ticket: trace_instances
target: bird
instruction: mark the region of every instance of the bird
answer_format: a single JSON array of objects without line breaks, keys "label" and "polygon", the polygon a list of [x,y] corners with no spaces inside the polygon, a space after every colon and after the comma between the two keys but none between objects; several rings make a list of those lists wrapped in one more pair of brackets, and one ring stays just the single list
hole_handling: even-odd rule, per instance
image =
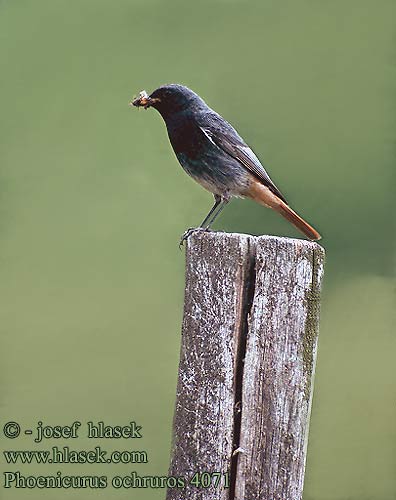
[{"label": "bird", "polygon": [[208,106],[202,98],[188,87],[178,84],[167,84],[159,87],[150,94],[143,90],[129,104],[136,107],[153,108],[159,112],[165,122],[169,139],[179,163],[190,176],[214,196],[214,205],[198,228],[190,228],[182,236],[180,246],[184,243],[195,230],[209,230],[214,221],[233,197],[249,198],[266,207],[273,209],[289,221],[310,240],[318,240],[322,237],[314,228],[292,209],[255,154],[230,123]]}]

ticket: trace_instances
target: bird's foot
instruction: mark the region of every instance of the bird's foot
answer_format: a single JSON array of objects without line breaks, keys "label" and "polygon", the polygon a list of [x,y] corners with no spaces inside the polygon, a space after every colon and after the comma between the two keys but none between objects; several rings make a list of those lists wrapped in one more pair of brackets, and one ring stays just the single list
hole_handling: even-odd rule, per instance
[{"label": "bird's foot", "polygon": [[180,250],[183,246],[185,241],[187,241],[190,236],[196,232],[207,231],[211,230],[208,228],[199,227],[195,228],[190,228],[184,232],[180,240],[179,245]]}]

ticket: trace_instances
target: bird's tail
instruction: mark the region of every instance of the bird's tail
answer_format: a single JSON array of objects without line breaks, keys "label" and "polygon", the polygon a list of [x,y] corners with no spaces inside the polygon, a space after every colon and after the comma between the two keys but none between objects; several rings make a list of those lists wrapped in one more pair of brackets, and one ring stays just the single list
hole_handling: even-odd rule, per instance
[{"label": "bird's tail", "polygon": [[310,225],[292,209],[288,206],[286,202],[281,199],[266,186],[255,180],[250,185],[248,190],[243,194],[246,196],[263,205],[273,209],[279,213],[289,221],[307,237],[312,240],[317,240],[321,239],[321,235]]},{"label": "bird's tail", "polygon": [[321,240],[321,235],[309,224],[293,210],[286,204],[282,202],[282,204],[279,204],[278,207],[274,207],[277,212],[279,213],[295,226],[298,229],[308,238],[312,240]]}]

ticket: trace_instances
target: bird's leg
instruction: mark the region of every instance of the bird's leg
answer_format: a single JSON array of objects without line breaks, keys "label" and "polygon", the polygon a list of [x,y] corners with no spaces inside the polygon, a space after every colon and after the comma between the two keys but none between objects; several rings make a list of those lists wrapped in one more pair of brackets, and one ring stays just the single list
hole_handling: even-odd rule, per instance
[{"label": "bird's leg", "polygon": [[179,246],[180,248],[184,243],[189,237],[192,233],[201,230],[208,231],[211,225],[226,205],[229,201],[229,197],[223,197],[219,195],[215,194],[214,196],[215,202],[213,206],[203,221],[198,228],[191,228],[184,232],[180,241]]},{"label": "bird's leg", "polygon": [[[201,228],[205,228],[206,229],[210,227],[210,225],[213,221],[210,220],[214,212],[216,212],[216,208],[217,210],[220,204],[221,207],[222,201],[222,197],[216,194],[214,196],[215,202],[213,206],[205,218],[202,222],[199,227]],[[216,215],[216,213],[214,217],[215,219]]]},{"label": "bird's leg", "polygon": [[215,202],[213,206],[201,224],[198,228],[190,228],[186,231],[183,234],[179,243],[179,248],[181,248],[186,240],[187,240],[192,233],[201,230],[205,230],[209,227],[210,223],[208,224],[207,224],[212,215],[216,210],[220,204],[221,204],[222,200],[221,196],[217,195],[214,195]]},{"label": "bird's leg", "polygon": [[218,216],[219,215],[230,200],[230,198],[228,197],[221,197],[215,194],[215,198],[216,202],[214,206],[205,219],[201,225],[205,230],[208,230]]}]

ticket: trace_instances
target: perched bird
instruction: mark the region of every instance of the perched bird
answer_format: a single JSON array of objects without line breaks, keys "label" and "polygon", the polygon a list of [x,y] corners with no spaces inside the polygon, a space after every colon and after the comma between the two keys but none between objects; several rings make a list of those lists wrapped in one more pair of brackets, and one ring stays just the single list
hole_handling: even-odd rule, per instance
[{"label": "perched bird", "polygon": [[[202,186],[214,195],[215,204],[201,224],[200,229],[208,229],[232,197],[246,197],[275,210],[288,220],[307,237],[313,241],[321,238],[320,234],[294,211],[289,206],[285,198],[273,182],[255,154],[228,122],[206,104],[195,92],[184,86],[177,84],[170,84],[159,87],[149,95],[144,91],[130,103],[134,106],[147,108],[153,107],[160,113],[166,125],[170,141],[178,160],[185,171]],[[195,229],[190,229],[183,234],[180,244],[184,242]]]}]

